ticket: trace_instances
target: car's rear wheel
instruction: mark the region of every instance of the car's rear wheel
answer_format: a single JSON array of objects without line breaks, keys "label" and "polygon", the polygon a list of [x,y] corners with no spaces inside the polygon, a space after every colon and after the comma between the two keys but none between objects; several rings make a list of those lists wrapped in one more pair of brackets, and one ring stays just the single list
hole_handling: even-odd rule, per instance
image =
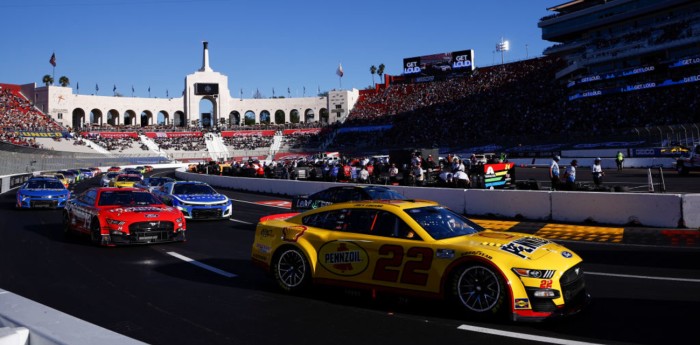
[{"label": "car's rear wheel", "polygon": [[281,288],[289,292],[298,292],[302,290],[307,286],[310,279],[310,267],[304,254],[299,250],[295,248],[285,248],[274,258],[272,270],[276,281]]},{"label": "car's rear wheel", "polygon": [[454,273],[452,281],[452,289],[453,295],[462,308],[470,314],[482,316],[496,316],[507,308],[506,298],[508,294],[502,278],[493,268],[483,265],[475,264],[463,266]]}]

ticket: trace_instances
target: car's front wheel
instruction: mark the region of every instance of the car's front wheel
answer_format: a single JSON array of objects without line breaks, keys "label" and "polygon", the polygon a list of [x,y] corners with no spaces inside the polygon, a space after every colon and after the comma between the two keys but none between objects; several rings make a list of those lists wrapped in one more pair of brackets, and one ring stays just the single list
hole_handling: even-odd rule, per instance
[{"label": "car's front wheel", "polygon": [[90,226],[90,232],[91,242],[96,245],[101,245],[102,243],[101,227],[99,222],[97,219],[93,219]]},{"label": "car's front wheel", "polygon": [[495,316],[500,313],[508,307],[506,298],[508,294],[502,278],[493,268],[483,265],[475,264],[465,266],[459,269],[454,273],[452,281],[452,291],[455,298],[462,308],[471,314],[482,316]]},{"label": "car's front wheel", "polygon": [[73,232],[71,228],[71,218],[68,212],[64,210],[63,215],[63,229],[64,237],[68,238],[72,238]]},{"label": "car's front wheel", "polygon": [[298,292],[304,289],[308,284],[311,274],[308,262],[304,254],[299,250],[295,248],[287,248],[282,250],[279,254],[275,256],[272,269],[276,281],[281,288],[290,292]]}]

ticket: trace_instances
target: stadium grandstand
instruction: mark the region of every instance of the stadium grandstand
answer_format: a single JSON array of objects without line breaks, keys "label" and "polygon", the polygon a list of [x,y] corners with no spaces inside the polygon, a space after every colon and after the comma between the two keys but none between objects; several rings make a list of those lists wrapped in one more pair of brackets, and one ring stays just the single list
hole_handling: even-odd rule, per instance
[{"label": "stadium grandstand", "polygon": [[[159,100],[163,108],[172,107],[162,119],[156,120],[153,114],[142,113],[140,123],[133,113],[123,120],[107,111],[85,111],[76,107],[68,121],[59,121],[48,104],[34,104],[26,93],[35,89],[17,85],[0,84],[0,153],[11,162],[2,168],[18,172],[55,168],[63,163],[80,161],[87,165],[111,165],[126,161],[141,164],[165,161],[222,161],[304,156],[323,151],[338,151],[351,155],[382,154],[397,148],[436,148],[442,153],[465,153],[500,150],[513,155],[551,155],[551,151],[583,144],[605,143],[621,146],[655,147],[700,140],[700,113],[697,95],[700,90],[700,2],[687,0],[574,0],[549,8],[553,14],[539,20],[543,38],[555,43],[544,51],[544,56],[520,61],[466,69],[432,68],[432,75],[384,75],[384,82],[365,90],[335,93],[322,100],[308,100],[302,113],[281,103],[268,106],[282,111],[262,111],[249,118],[245,111],[227,110],[204,124],[166,100]],[[191,78],[194,86],[208,69],[206,46],[204,66]],[[217,80],[222,92],[229,92],[224,80]],[[120,101],[102,97],[99,102]],[[67,91],[49,85],[48,90]],[[297,102],[289,99],[268,102]],[[103,109],[117,108],[107,103]]]}]

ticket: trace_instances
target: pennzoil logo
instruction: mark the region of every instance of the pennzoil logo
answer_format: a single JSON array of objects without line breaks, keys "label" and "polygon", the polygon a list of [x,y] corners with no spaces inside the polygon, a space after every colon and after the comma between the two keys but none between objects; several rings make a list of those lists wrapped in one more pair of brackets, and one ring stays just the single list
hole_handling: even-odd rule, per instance
[{"label": "pennzoil logo", "polygon": [[367,269],[369,262],[369,258],[365,249],[351,242],[332,241],[325,244],[321,247],[318,253],[318,261],[325,269],[334,274],[344,276],[354,276],[363,272]]},{"label": "pennzoil logo", "polygon": [[514,300],[514,305],[515,309],[528,309],[530,308],[529,301],[527,298],[520,298]]}]

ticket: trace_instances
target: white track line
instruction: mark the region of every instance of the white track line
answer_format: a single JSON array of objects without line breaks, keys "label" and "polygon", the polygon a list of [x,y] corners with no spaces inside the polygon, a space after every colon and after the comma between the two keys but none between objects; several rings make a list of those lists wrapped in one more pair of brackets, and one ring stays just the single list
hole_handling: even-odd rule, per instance
[{"label": "white track line", "polygon": [[257,202],[245,201],[246,200],[232,199],[230,197],[230,200],[238,202],[252,204],[262,206],[266,206],[271,207],[284,209],[289,210],[289,208],[287,207],[283,207],[275,205],[263,204]]},{"label": "white track line", "polygon": [[224,276],[230,278],[237,277],[237,275],[232,273],[227,272],[211,266],[205,264],[192,259],[182,255],[175,252],[167,252],[167,254],[192,264],[210,271]]},{"label": "white track line", "polygon": [[254,223],[244,221],[231,218],[228,220],[235,222],[241,223],[249,225],[253,225]]},{"label": "white track line", "polygon": [[657,280],[672,281],[685,282],[700,283],[700,279],[679,278],[667,277],[642,276],[636,275],[616,274],[596,272],[584,272],[585,275],[591,275],[606,276],[626,278],[646,279],[651,280]]},{"label": "white track line", "polygon": [[592,343],[569,340],[556,338],[532,335],[521,333],[512,332],[480,327],[466,325],[462,325],[457,328],[462,330],[482,333],[518,339],[530,340],[555,344],[570,345],[597,345],[596,343]]}]

